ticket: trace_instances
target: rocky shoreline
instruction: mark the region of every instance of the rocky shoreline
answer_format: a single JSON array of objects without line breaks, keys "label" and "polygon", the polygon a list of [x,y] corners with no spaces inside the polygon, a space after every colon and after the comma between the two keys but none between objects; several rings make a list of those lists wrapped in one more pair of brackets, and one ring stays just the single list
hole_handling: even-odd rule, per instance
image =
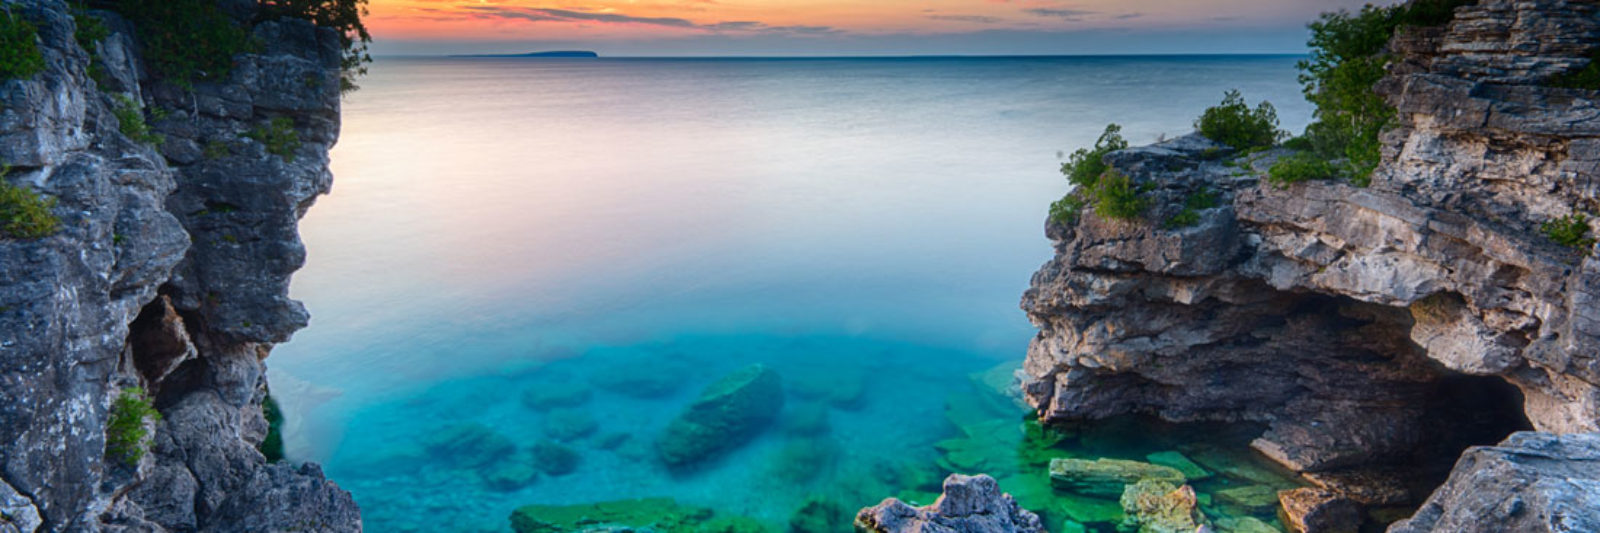
[{"label": "rocky shoreline", "polygon": [[[359,531],[360,515],[350,495],[325,479],[317,466],[271,462],[258,448],[270,430],[262,409],[268,390],[262,362],[271,348],[307,324],[306,310],[286,296],[290,275],[305,259],[296,226],[299,218],[331,184],[327,153],[339,133],[341,46],[338,34],[298,19],[256,20],[256,1],[222,2],[223,11],[253,31],[256,51],[236,56],[228,79],[182,84],[158,75],[135,44],[136,25],[112,11],[75,9],[64,0],[7,1],[7,10],[35,26],[44,68],[37,74],[0,83],[0,161],[12,166],[8,180],[55,198],[60,230],[38,239],[0,238],[0,438],[0,531]],[[149,401],[158,415],[119,421],[117,408]],[[118,457],[108,454],[108,438],[126,438],[134,451]]]},{"label": "rocky shoreline", "polygon": [[[1142,221],[1128,222],[1087,215],[1046,227],[1057,255],[1037,273],[1021,304],[1041,333],[1032,342],[1022,378],[1027,399],[1045,423],[1092,420],[1133,413],[1175,421],[1255,421],[1267,426],[1251,446],[1315,486],[1281,493],[1291,524],[1314,531],[1343,531],[1362,519],[1383,524],[1390,510],[1428,501],[1414,519],[1394,525],[1394,531],[1476,531],[1503,526],[1464,518],[1484,511],[1485,502],[1518,501],[1518,509],[1497,512],[1526,518],[1527,531],[1581,531],[1598,518],[1590,491],[1561,487],[1595,482],[1593,432],[1600,430],[1600,263],[1592,244],[1581,250],[1556,245],[1541,230],[1541,223],[1600,206],[1600,104],[1594,91],[1546,86],[1551,77],[1582,64],[1600,39],[1600,5],[1554,0],[1525,2],[1487,0],[1461,9],[1446,27],[1402,30],[1389,45],[1397,59],[1377,89],[1400,113],[1399,126],[1383,134],[1383,161],[1369,186],[1314,181],[1281,187],[1265,182],[1266,170],[1289,150],[1242,154],[1198,136],[1112,152],[1104,160],[1145,192],[1150,206]],[[1190,225],[1167,224],[1196,193],[1221,198]],[[1496,470],[1513,471],[1523,482],[1484,487],[1470,481]],[[1545,457],[1540,467],[1517,466],[1519,457]],[[1343,515],[1342,523],[1315,522],[1330,513]],[[1453,464],[1448,484],[1433,491]]]}]

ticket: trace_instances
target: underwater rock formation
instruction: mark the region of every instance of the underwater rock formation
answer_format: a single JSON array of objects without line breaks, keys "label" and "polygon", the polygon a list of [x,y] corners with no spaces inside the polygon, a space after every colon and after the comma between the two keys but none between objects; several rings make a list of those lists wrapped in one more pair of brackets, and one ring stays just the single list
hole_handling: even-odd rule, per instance
[{"label": "underwater rock formation", "polygon": [[[1383,136],[1383,160],[1369,187],[1316,180],[1278,188],[1261,178],[1283,149],[1226,162],[1226,148],[1196,136],[1110,153],[1104,161],[1132,179],[1150,205],[1139,222],[1115,221],[1088,214],[1070,223],[1046,224],[1057,254],[1034,275],[1021,304],[1039,330],[1028,351],[1024,392],[1045,422],[1097,419],[1134,412],[1176,421],[1254,421],[1268,426],[1252,446],[1320,486],[1353,500],[1395,505],[1418,499],[1466,444],[1493,442],[1525,426],[1555,434],[1600,431],[1600,262],[1594,246],[1574,250],[1554,243],[1539,226],[1559,216],[1600,210],[1600,98],[1595,91],[1545,86],[1552,75],[1581,67],[1600,39],[1600,6],[1590,2],[1485,0],[1458,10],[1454,21],[1441,28],[1404,28],[1389,46],[1398,59],[1376,90],[1399,110],[1397,125]],[[1192,194],[1217,194],[1221,205],[1200,211],[1194,225],[1168,224]]]},{"label": "underwater rock formation", "polygon": [[1119,529],[1144,533],[1193,533],[1207,522],[1198,508],[1198,498],[1193,488],[1187,485],[1176,486],[1168,481],[1146,479],[1127,486],[1120,499],[1126,517]]},{"label": "underwater rock formation", "polygon": [[670,423],[657,442],[657,451],[662,461],[671,468],[683,467],[709,459],[721,453],[744,444],[763,430],[776,418],[783,405],[783,389],[778,374],[767,366],[756,364],[734,372],[707,387],[698,398]]},{"label": "underwater rock formation", "polygon": [[1497,446],[1476,447],[1463,454],[1447,482],[1435,492],[1413,517],[1395,524],[1389,531],[1395,533],[1487,533],[1493,531],[1528,531],[1581,532],[1600,531],[1600,433],[1553,435],[1544,433],[1522,432],[1513,435]]},{"label": "underwater rock formation", "polygon": [[1037,515],[1020,508],[1011,496],[1001,492],[998,484],[993,478],[984,475],[972,476],[952,474],[944,482],[942,496],[932,505],[915,508],[895,498],[888,499],[876,506],[861,510],[855,518],[856,530],[871,533],[1042,533],[1046,531]]},{"label": "underwater rock formation", "polygon": [[1125,487],[1144,481],[1158,481],[1176,485],[1183,485],[1187,480],[1182,472],[1170,467],[1127,460],[1102,458],[1094,460],[1064,458],[1051,461],[1049,468],[1049,477],[1052,485],[1065,491],[1094,496],[1119,496],[1124,494]]},{"label": "underwater rock formation", "polygon": [[[252,26],[259,50],[235,56],[230,77],[183,87],[151,70],[135,43],[135,25],[112,12],[92,11],[110,31],[90,52],[74,40],[82,20],[64,0],[16,0],[5,9],[35,24],[45,69],[33,76],[0,82],[0,161],[15,167],[6,180],[56,199],[59,230],[37,240],[0,237],[0,442],[0,506],[8,520],[0,529],[30,531],[275,531],[317,525],[321,531],[358,531],[361,523],[354,501],[312,465],[271,464],[257,449],[269,430],[261,407],[267,391],[263,361],[273,346],[307,323],[306,310],[286,296],[290,274],[304,262],[296,221],[331,184],[327,152],[338,136],[341,45],[337,33],[297,20],[259,21]],[[160,415],[149,451],[130,464],[107,455],[107,426],[113,399],[132,386],[149,392]],[[275,121],[300,139],[290,158],[275,153],[245,133]],[[239,20],[253,20],[255,2],[228,2]],[[150,109],[149,131],[129,137],[126,121],[141,120]],[[206,155],[199,146],[212,142],[223,148]]]},{"label": "underwater rock formation", "polygon": [[682,505],[669,498],[648,498],[563,506],[531,505],[517,508],[510,517],[511,528],[517,533],[592,533],[615,532],[704,533],[758,533],[765,531],[759,524],[745,517],[716,515],[712,510]]}]

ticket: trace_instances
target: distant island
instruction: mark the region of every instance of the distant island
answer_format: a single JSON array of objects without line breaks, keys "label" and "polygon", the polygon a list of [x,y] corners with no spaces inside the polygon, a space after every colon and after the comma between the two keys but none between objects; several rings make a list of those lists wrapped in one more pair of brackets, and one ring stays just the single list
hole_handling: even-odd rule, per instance
[{"label": "distant island", "polygon": [[508,58],[598,58],[599,56],[596,52],[590,51],[547,51],[543,52],[535,52],[519,54],[487,54],[457,55],[451,57],[479,57]]}]

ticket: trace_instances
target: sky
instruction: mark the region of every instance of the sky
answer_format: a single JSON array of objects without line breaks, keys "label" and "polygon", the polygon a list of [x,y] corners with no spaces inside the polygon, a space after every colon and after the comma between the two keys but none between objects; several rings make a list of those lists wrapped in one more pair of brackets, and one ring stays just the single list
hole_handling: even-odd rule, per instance
[{"label": "sky", "polygon": [[372,0],[366,22],[375,37],[373,52],[378,55],[418,55],[527,52],[557,50],[593,50],[605,56],[767,56],[1143,54],[1206,53],[1303,53],[1307,23],[1323,11],[1358,8],[1369,0]]}]

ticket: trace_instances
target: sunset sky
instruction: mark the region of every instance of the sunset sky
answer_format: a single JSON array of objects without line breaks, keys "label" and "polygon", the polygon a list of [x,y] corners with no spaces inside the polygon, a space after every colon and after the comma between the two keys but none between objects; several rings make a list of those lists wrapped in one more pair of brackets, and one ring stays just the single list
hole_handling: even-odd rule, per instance
[{"label": "sunset sky", "polygon": [[1365,0],[652,0],[372,0],[368,23],[376,39],[376,54],[514,53],[558,49],[585,49],[612,56],[1006,54],[1247,53],[1297,53],[1304,50],[1305,23],[1324,10],[1359,7]]}]

